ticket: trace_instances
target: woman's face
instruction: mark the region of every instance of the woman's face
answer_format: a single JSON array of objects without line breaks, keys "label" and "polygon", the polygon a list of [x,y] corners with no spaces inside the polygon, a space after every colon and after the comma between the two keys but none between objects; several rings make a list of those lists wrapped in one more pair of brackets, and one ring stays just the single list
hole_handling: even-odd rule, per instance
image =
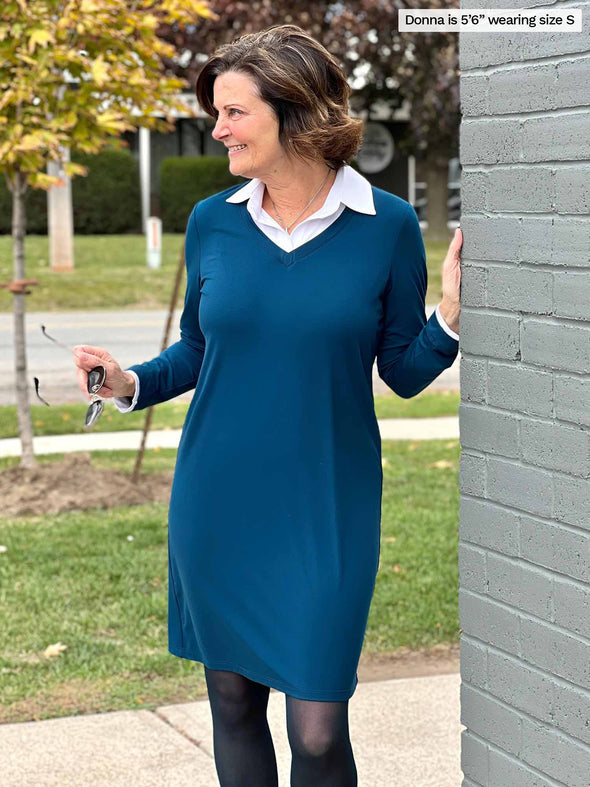
[{"label": "woman's face", "polygon": [[238,145],[247,146],[235,152],[228,151],[230,173],[248,178],[256,177],[262,179],[274,173],[286,159],[285,151],[280,144],[278,136],[279,124],[273,109],[258,96],[256,82],[246,73],[229,71],[219,75],[215,80],[213,87],[213,103],[218,113],[217,121],[212,134],[213,138],[221,142],[228,148]]}]

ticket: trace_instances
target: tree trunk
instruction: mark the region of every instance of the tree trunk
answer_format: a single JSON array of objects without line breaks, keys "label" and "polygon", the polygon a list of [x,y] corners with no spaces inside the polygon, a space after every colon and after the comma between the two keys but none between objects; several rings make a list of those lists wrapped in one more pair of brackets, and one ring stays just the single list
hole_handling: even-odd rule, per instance
[{"label": "tree trunk", "polygon": [[63,163],[70,160],[69,149],[60,145],[60,150],[62,157],[61,161],[49,161],[47,165],[47,171],[49,175],[59,178],[64,182],[60,185],[53,185],[47,192],[49,250],[50,267],[52,272],[69,271],[74,270],[73,235],[73,211],[71,181],[63,169]]},{"label": "tree trunk", "polygon": [[[26,296],[24,292],[14,292],[14,341],[18,426],[22,449],[21,460],[21,466],[31,468],[36,465],[33,446],[33,433],[28,392],[28,380],[26,350],[25,317],[25,300]],[[26,219],[25,210],[26,176],[18,170],[14,176],[12,197],[13,201],[12,230],[13,243],[14,279],[21,280],[25,278],[25,268],[24,245]]]},{"label": "tree trunk", "polygon": [[426,186],[428,228],[424,237],[429,241],[450,241],[450,233],[447,226],[448,216],[448,160],[438,156],[426,157],[423,163]]}]

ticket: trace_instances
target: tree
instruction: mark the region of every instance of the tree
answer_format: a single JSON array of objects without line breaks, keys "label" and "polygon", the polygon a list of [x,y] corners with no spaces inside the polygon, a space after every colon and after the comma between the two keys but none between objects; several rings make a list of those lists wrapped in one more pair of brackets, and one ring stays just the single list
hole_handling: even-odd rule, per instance
[{"label": "tree", "polygon": [[[211,0],[211,6],[219,18],[205,20],[200,26],[181,29],[172,23],[161,24],[157,34],[175,47],[178,57],[164,57],[164,68],[194,84],[204,59],[220,44],[229,43],[241,34],[257,31],[275,24],[296,23],[311,34],[338,58],[354,88],[350,106],[354,111],[372,110],[377,101],[383,102],[395,111],[407,99],[412,109],[406,136],[398,142],[400,150],[421,160],[427,173],[429,237],[447,239],[447,172],[449,159],[457,155],[460,117],[459,98],[458,35],[454,32],[440,33],[400,33],[398,29],[398,8],[416,9],[410,1],[395,3],[386,0],[348,0],[343,4],[327,0],[286,0],[274,4],[266,0]],[[458,0],[434,0],[428,4],[429,10],[460,7]]]},{"label": "tree", "polygon": [[[177,96],[186,83],[182,78],[162,75],[161,59],[172,57],[175,49],[156,35],[157,27],[174,24],[179,30],[213,14],[205,3],[192,0],[5,0],[0,26],[0,171],[4,172],[13,203],[12,230],[14,266],[14,281],[6,284],[14,296],[14,330],[18,423],[22,449],[21,465],[29,467],[35,466],[28,389],[24,322],[26,286],[36,283],[25,279],[25,194],[28,187],[47,189],[61,178],[45,174],[48,161],[62,161],[64,149],[94,153],[106,146],[122,147],[126,144],[116,135],[141,125],[164,132],[173,130],[169,109],[185,109]],[[70,161],[63,161],[63,170],[68,177],[87,174],[86,168]],[[155,111],[164,112],[165,120],[155,117]]]}]

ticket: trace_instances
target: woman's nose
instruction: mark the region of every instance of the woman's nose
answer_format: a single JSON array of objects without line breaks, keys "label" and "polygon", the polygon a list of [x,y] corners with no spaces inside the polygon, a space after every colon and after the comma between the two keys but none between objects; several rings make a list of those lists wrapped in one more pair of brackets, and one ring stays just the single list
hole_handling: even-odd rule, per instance
[{"label": "woman's nose", "polygon": [[227,131],[224,127],[224,124],[220,117],[218,118],[214,127],[212,134],[213,138],[218,140],[222,138],[227,135]]}]

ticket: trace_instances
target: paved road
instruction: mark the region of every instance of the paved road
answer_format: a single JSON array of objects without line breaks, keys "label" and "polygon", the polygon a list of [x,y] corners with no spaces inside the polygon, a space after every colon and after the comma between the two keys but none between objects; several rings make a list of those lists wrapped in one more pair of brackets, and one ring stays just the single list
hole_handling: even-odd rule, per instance
[{"label": "paved road", "polygon": [[[33,383],[33,376],[39,377],[42,395],[52,404],[86,401],[78,388],[74,364],[67,352],[44,337],[39,326],[44,323],[48,332],[67,345],[85,344],[105,347],[124,368],[150,359],[158,354],[166,318],[166,310],[137,311],[28,312],[26,318],[28,369],[31,386],[31,402],[36,401]],[[0,317],[0,405],[15,404],[15,385],[13,339],[13,317],[11,313],[2,313]],[[431,384],[430,389],[459,389],[459,355],[451,368],[446,370]],[[373,371],[374,394],[389,393],[389,389],[378,376],[375,364]],[[180,339],[179,326],[181,310],[177,310],[173,324],[169,344]],[[189,392],[178,399],[190,399],[193,392]],[[429,317],[435,307],[425,309]]]}]

